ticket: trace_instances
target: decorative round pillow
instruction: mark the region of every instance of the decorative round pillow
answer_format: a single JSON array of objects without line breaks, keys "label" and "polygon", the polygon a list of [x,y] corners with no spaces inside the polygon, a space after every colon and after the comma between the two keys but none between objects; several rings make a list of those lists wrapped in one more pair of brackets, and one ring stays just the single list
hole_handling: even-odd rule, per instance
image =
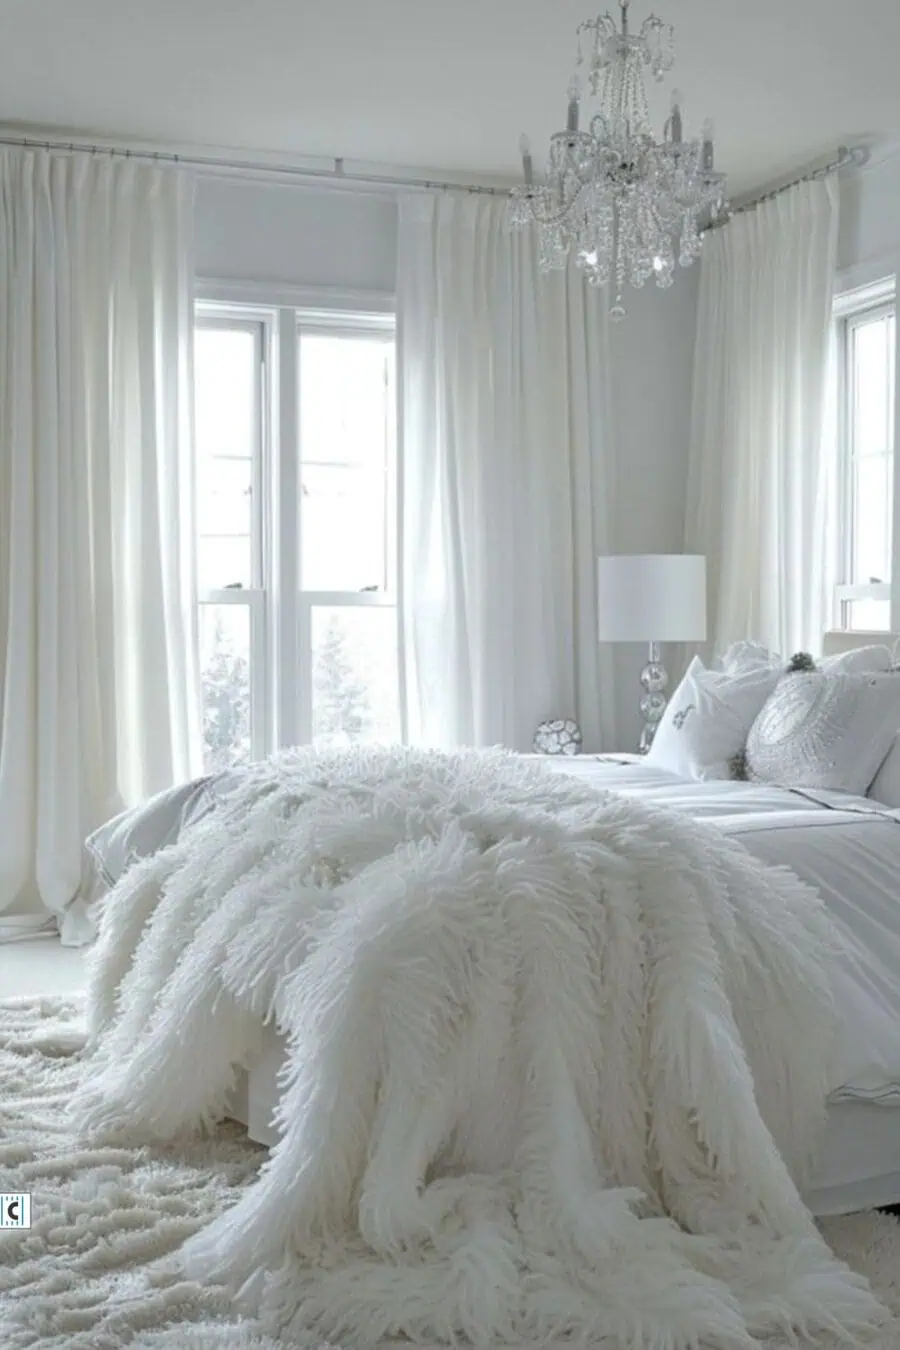
[{"label": "decorative round pillow", "polygon": [[540,754],[575,755],[580,752],[582,744],[582,732],[577,723],[570,719],[553,719],[542,722],[536,730],[533,741],[533,750]]}]

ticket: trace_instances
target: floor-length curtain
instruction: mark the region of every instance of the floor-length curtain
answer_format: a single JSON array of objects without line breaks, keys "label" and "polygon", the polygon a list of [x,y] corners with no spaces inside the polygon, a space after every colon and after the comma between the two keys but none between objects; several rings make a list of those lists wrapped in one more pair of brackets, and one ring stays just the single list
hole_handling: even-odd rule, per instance
[{"label": "floor-length curtain", "polygon": [[575,273],[538,274],[535,240],[529,234],[509,233],[505,200],[474,194],[415,195],[401,201],[398,282],[402,487],[401,605],[409,740],[435,745],[500,743],[529,750],[536,725],[545,717],[576,717],[588,749],[614,744],[614,699],[609,651],[598,646],[595,604],[595,558],[607,549],[607,513],[612,497],[610,454],[603,432],[607,421],[607,333],[604,300]]},{"label": "floor-length curtain", "polygon": [[0,153],[0,910],[56,914],[69,938],[78,938],[82,843],[86,834],[118,809],[198,770],[199,730],[191,533],[191,184],[180,172],[107,157],[12,149]]},{"label": "floor-length curtain", "polygon": [[686,549],[707,555],[709,582],[709,650],[720,652],[736,639],[753,638],[783,653],[817,648],[831,613],[833,576],[828,551],[832,478],[823,427],[838,221],[838,188],[834,177],[802,183],[733,218],[705,240],[701,269],[694,375],[691,451],[686,508]]}]

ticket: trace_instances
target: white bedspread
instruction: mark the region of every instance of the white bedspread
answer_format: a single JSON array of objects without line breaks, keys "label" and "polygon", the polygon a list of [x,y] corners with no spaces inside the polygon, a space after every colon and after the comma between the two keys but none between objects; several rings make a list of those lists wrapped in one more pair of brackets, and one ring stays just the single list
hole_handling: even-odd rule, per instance
[{"label": "white bedspread", "polygon": [[833,968],[834,993],[840,1021],[830,1083],[832,1100],[860,1098],[886,1105],[900,1105],[900,813],[871,800],[833,792],[797,792],[769,784],[687,781],[653,767],[637,757],[600,757],[548,758],[547,763],[556,771],[707,822],[740,841],[763,862],[787,866],[819,890],[841,939],[840,958]]},{"label": "white bedspread", "polygon": [[765,868],[718,832],[505,756],[364,752],[325,759],[303,753],[260,769],[221,807],[187,829],[174,846],[132,868],[106,903],[88,1004],[94,1057],[77,1108],[88,1132],[114,1139],[168,1138],[220,1115],[237,1066],[250,1062],[268,1017],[289,1035],[289,1072],[280,1108],[284,1131],[257,1184],[235,1210],[189,1242],[175,1271],[241,1285],[287,1333],[371,1347],[386,1337],[541,1345],[601,1342],[611,1350],[754,1347],[764,1335],[873,1334],[882,1316],[863,1282],[830,1257],[796,1191],[824,1120],[834,1014],[829,968],[833,932],[818,896],[785,869]]}]

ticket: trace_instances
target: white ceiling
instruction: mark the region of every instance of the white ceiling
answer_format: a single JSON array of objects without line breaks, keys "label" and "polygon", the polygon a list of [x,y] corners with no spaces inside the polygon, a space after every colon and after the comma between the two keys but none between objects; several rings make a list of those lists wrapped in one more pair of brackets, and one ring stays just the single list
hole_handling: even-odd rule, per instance
[{"label": "white ceiling", "polygon": [[[70,129],[83,134],[274,152],[286,156],[341,156],[351,161],[499,177],[516,173],[518,134],[527,129],[538,148],[564,118],[565,91],[574,60],[576,23],[597,13],[590,0],[185,0],[0,0],[0,122]],[[732,195],[772,182],[846,142],[900,139],[900,0],[654,0],[655,10],[676,28],[676,65],[664,89],[653,89],[654,107],[662,119],[672,82],[685,92],[689,130],[707,114],[715,119],[721,166],[730,172]],[[633,0],[632,17],[638,25],[650,10],[649,0]]]}]

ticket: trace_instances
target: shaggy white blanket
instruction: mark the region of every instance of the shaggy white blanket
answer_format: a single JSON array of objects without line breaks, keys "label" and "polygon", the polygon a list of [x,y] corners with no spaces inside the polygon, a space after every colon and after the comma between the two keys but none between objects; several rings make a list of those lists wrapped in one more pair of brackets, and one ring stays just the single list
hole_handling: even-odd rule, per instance
[{"label": "shaggy white blanket", "polygon": [[440,1342],[585,1342],[639,1350],[751,1346],[773,1333],[874,1335],[883,1313],[864,1281],[830,1254],[795,1187],[812,1159],[824,1114],[833,1024],[829,978],[830,929],[819,898],[788,872],[765,870],[738,845],[692,823],[500,754],[362,751],[329,756],[300,752],[261,765],[235,794],[167,850],[132,867],[106,902],[88,1004],[93,1065],[75,1106],[92,1138],[123,1142],[169,1138],[220,1118],[238,1068],[251,1063],[264,1021],[272,1018],[291,1040],[280,1118],[284,1133],[257,1182],[236,1206],[182,1248],[180,1272],[235,1285],[287,1335],[316,1334],[364,1348],[393,1335]]}]

